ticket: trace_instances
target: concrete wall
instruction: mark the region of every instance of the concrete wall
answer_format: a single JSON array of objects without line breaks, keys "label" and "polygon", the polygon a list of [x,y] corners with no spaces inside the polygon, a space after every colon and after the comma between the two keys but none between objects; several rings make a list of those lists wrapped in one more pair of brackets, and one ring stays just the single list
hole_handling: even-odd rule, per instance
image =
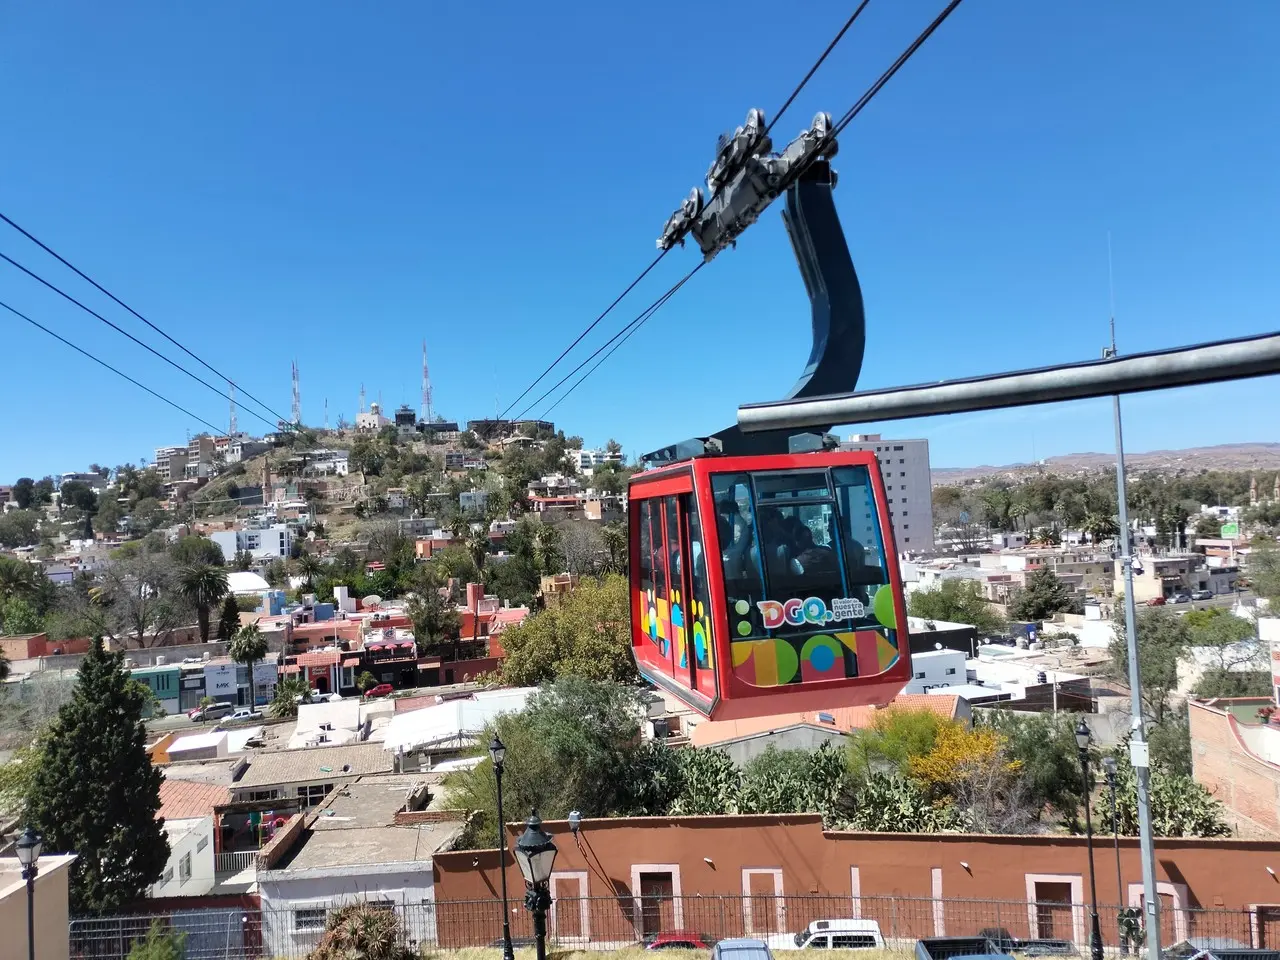
[{"label": "concrete wall", "polygon": [[[1233,812],[1267,830],[1280,835],[1280,765],[1270,763],[1248,749],[1239,724],[1226,708],[1230,701],[1189,702],[1189,710],[1193,771],[1196,780],[1211,792]],[[1280,730],[1266,731],[1258,730],[1259,734],[1269,734],[1280,740]]]},{"label": "concrete wall", "polygon": [[[1050,836],[902,835],[824,831],[817,815],[678,818],[634,818],[584,821],[575,842],[563,821],[545,825],[559,847],[555,870],[582,876],[578,895],[614,898],[619,914],[631,910],[638,874],[647,867],[672,874],[678,894],[691,904],[701,895],[740,898],[766,873],[785,899],[789,928],[798,929],[808,907],[801,898],[825,894],[833,899],[816,909],[841,910],[840,915],[878,916],[878,897],[918,898],[926,928],[909,930],[915,936],[946,932],[964,933],[959,915],[966,899],[1026,902],[1045,877],[1072,885],[1075,903],[1083,903],[1088,874],[1087,849],[1084,837]],[[1280,889],[1265,868],[1276,860],[1276,844],[1229,840],[1162,839],[1157,842],[1157,880],[1173,889],[1177,907],[1226,910],[1247,919],[1247,905],[1280,901]],[[496,850],[439,853],[434,857],[440,944],[488,942],[500,933],[476,930],[477,917],[446,901],[492,898],[498,886]],[[1120,839],[1125,891],[1117,891],[1111,850],[1097,873],[1099,904],[1130,903],[1141,875],[1137,838]],[[618,930],[628,921],[593,912],[592,922]],[[508,884],[513,891],[523,889],[516,866],[508,862]],[[508,824],[509,841],[514,843],[522,824]]]},{"label": "concrete wall", "polygon": [[729,755],[737,765],[742,766],[772,747],[778,750],[798,750],[812,751],[817,749],[824,743],[833,741],[838,745],[844,741],[846,735],[838,730],[824,730],[811,725],[802,725],[774,732],[770,731],[715,745],[713,747]]},{"label": "concrete wall", "polygon": [[[39,860],[34,899],[35,953],[40,960],[69,960],[69,939],[68,932],[69,912],[68,897],[69,867],[76,858],[72,855],[46,855]],[[28,942],[26,883],[21,879],[21,867],[15,858],[0,859],[0,955],[6,957],[26,957]]]},{"label": "concrete wall", "polygon": [[[149,897],[184,897],[201,896],[210,892],[215,884],[215,851],[212,816],[203,818],[181,819],[166,822],[165,830],[170,846],[170,855],[161,880],[150,888]],[[182,872],[182,860],[190,855],[191,875],[184,880]]]}]

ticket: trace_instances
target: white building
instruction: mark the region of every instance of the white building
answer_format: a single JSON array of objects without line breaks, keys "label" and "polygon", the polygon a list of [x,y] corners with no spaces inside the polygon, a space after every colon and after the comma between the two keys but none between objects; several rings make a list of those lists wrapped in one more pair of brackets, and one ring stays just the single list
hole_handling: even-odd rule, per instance
[{"label": "white building", "polygon": [[240,463],[270,449],[272,445],[268,441],[246,437],[237,437],[231,439],[226,448],[225,459],[226,464]]},{"label": "white building", "polygon": [[393,422],[381,413],[380,405],[375,402],[370,405],[369,411],[358,413],[356,419],[356,430],[370,432],[378,432],[384,427]]},{"label": "white building", "polygon": [[923,694],[935,689],[953,686],[961,686],[967,684],[966,657],[963,651],[943,649],[911,655],[911,663],[913,674],[912,679],[903,689],[903,694]]},{"label": "white building", "polygon": [[567,451],[566,457],[578,472],[589,474],[594,467],[607,463],[623,463],[623,456],[621,452],[611,453],[601,449],[579,449]]},{"label": "white building", "polygon": [[885,440],[878,434],[854,434],[839,449],[868,451],[876,454],[885,486],[896,546],[899,553],[930,551],[934,548],[934,534],[931,492],[931,475],[928,441],[924,439],[902,440]]},{"label": "white building", "polygon": [[254,560],[268,560],[278,558],[289,558],[294,535],[286,524],[275,524],[267,527],[229,531],[213,531],[208,537],[219,546],[226,562],[232,561],[237,553],[243,551],[249,552]]},{"label": "white building", "polygon": [[488,498],[488,491],[479,489],[474,489],[459,493],[459,504],[461,509],[465,512],[480,512],[484,510],[487,504]]},{"label": "white building", "polygon": [[213,817],[207,816],[197,818],[166,820],[163,827],[170,845],[170,856],[160,880],[150,887],[149,896],[153,898],[184,896],[202,896],[210,893],[216,884],[213,836]]},{"label": "white building", "polygon": [[186,465],[188,460],[188,445],[175,446],[156,448],[154,466],[161,481],[168,482],[184,478]]}]

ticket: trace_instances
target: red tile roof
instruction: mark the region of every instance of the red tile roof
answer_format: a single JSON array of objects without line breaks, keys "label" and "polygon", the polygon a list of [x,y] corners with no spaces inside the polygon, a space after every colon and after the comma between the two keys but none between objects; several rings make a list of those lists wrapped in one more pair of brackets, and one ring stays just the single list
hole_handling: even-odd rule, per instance
[{"label": "red tile roof", "polygon": [[298,666],[316,667],[336,665],[339,661],[339,651],[320,651],[301,654],[297,657],[296,662]]},{"label": "red tile roof", "polygon": [[228,787],[194,781],[165,779],[161,784],[160,791],[161,807],[158,814],[166,820],[173,820],[211,816],[216,806],[230,803],[231,793]]}]

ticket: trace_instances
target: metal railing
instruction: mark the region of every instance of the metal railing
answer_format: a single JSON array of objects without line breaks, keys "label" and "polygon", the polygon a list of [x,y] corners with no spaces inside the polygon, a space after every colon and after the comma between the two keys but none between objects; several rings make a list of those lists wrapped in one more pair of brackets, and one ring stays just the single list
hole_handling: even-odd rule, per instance
[{"label": "metal railing", "polygon": [[219,875],[228,874],[235,874],[251,867],[256,867],[258,858],[258,850],[250,851],[220,852],[215,855],[215,873]]},{"label": "metal railing", "polygon": [[[659,934],[682,930],[709,943],[728,937],[776,938],[779,947],[814,920],[856,918],[876,921],[888,947],[908,948],[921,937],[986,935],[1002,941],[1052,940],[1058,948],[1088,956],[1089,908],[1081,903],[941,899],[838,895],[766,896],[633,896],[625,890],[614,898],[561,898],[553,903],[547,925],[550,946],[605,951],[647,942]],[[185,960],[301,960],[321,941],[328,909],[309,902],[295,909],[276,905],[256,909],[214,908],[72,920],[70,926],[70,956],[82,960],[126,960],[134,941],[145,937],[154,919],[171,930],[186,932]],[[397,914],[402,945],[413,951],[500,946],[502,907],[497,899],[407,904],[380,901],[373,892],[366,899]],[[1176,909],[1166,902],[1161,912],[1161,944],[1168,945],[1190,938],[1212,938],[1250,947],[1280,948],[1280,905],[1234,909]],[[1137,953],[1141,935],[1122,937],[1120,907],[1098,907],[1105,950],[1113,956]],[[511,930],[517,946],[532,944],[532,920],[516,898],[511,900]]]}]

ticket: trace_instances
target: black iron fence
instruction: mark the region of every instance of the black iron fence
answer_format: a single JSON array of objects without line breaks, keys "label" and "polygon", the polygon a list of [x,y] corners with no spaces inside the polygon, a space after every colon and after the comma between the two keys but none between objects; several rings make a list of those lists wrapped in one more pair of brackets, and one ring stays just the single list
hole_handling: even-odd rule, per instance
[{"label": "black iron fence", "polygon": [[[709,944],[727,937],[751,936],[767,939],[778,949],[795,943],[794,936],[816,920],[857,919],[875,921],[888,948],[910,948],[921,937],[986,935],[1008,946],[1031,940],[1056,941],[1056,949],[1070,951],[1072,946],[1086,956],[1092,922],[1088,906],[1073,903],[820,895],[637,897],[627,894],[606,898],[562,898],[553,903],[547,924],[549,943],[556,948],[613,950],[675,935]],[[153,923],[186,935],[185,960],[301,960],[321,941],[330,908],[322,904],[302,903],[249,909],[224,907],[79,919],[70,923],[70,956],[82,960],[126,960],[135,941],[145,938]],[[503,909],[497,900],[446,901],[406,904],[369,900],[371,906],[396,912],[402,945],[419,951],[500,945]],[[1164,904],[1160,914],[1161,946],[1200,937],[1220,944],[1280,949],[1280,906],[1256,906],[1243,909],[1178,909]],[[1127,915],[1116,906],[1100,906],[1099,922],[1105,949],[1113,956],[1139,952],[1145,935],[1138,910]],[[532,923],[518,898],[511,901],[511,930],[517,946],[532,944]]]}]

